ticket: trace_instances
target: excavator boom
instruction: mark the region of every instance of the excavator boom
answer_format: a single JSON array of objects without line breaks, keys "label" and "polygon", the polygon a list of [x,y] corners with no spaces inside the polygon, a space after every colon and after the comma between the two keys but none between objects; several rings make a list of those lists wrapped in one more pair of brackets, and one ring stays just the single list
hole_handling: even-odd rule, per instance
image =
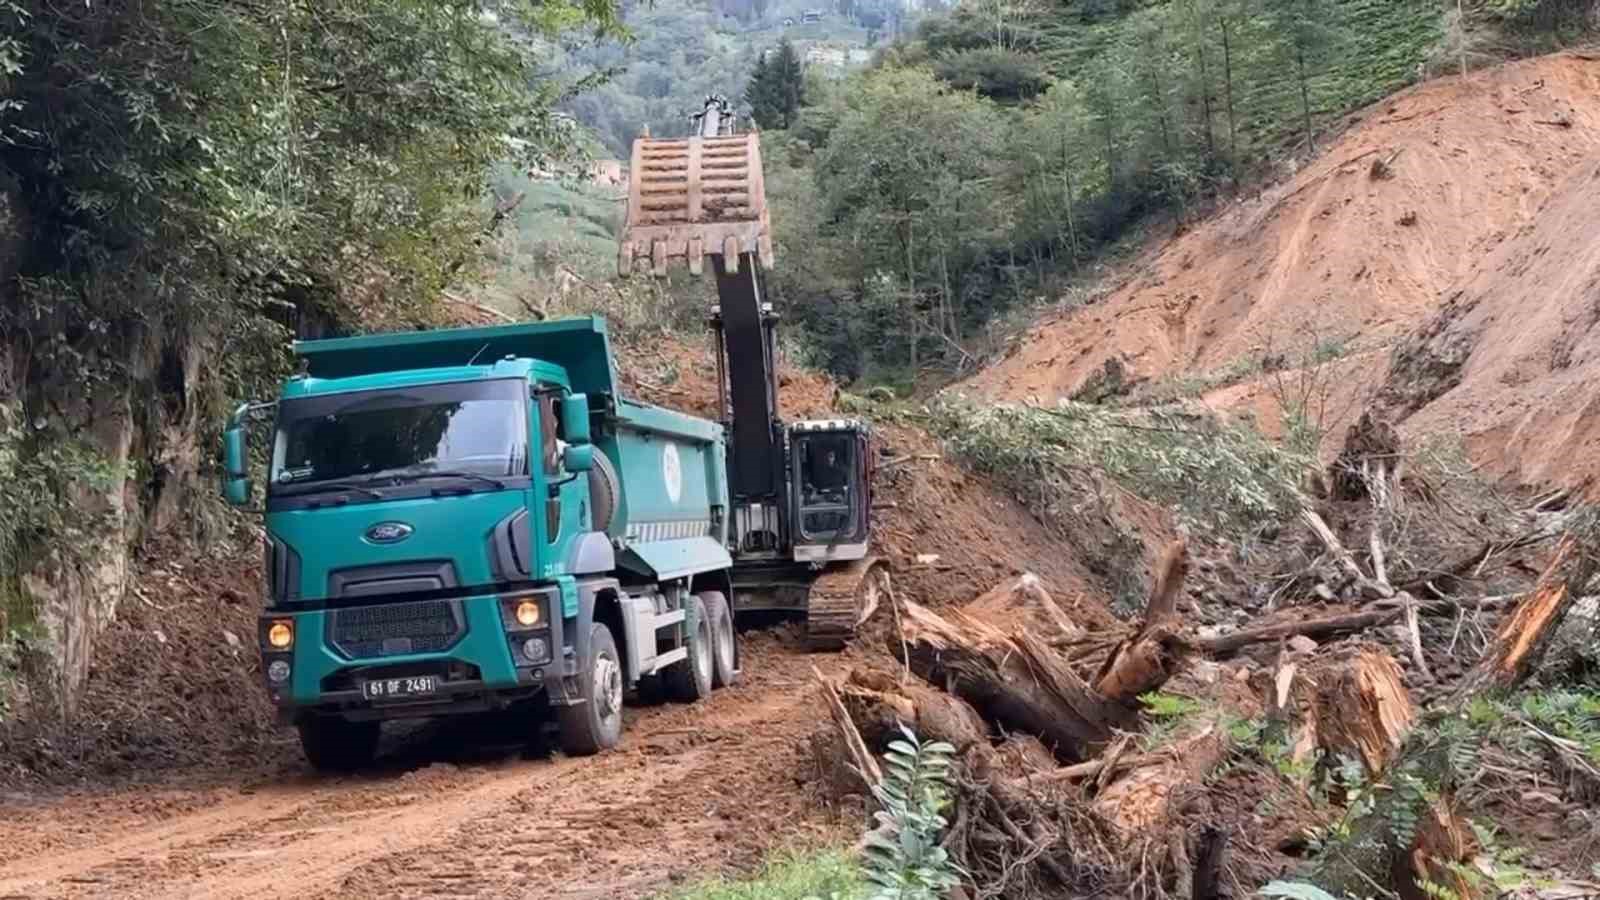
[{"label": "excavator boom", "polygon": [[[809,644],[816,649],[842,649],[888,587],[888,567],[868,552],[871,460],[865,424],[842,420],[785,425],[778,408],[775,328],[778,317],[763,297],[762,273],[774,265],[758,133],[735,133],[732,110],[723,98],[709,97],[691,136],[671,139],[637,138],[633,145],[627,210],[619,251],[619,273],[626,278],[641,269],[661,278],[673,262],[685,262],[692,275],[703,275],[706,257],[712,257],[719,303],[711,321],[717,335],[718,408],[730,430],[729,453],[734,572],[734,605],[737,610],[805,611]],[[848,472],[819,489],[805,474],[824,458]]]}]

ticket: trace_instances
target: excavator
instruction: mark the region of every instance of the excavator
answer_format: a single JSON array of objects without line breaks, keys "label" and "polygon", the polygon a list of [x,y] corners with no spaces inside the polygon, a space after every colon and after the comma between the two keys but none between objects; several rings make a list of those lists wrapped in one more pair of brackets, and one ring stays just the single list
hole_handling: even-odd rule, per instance
[{"label": "excavator", "polygon": [[737,116],[725,97],[709,96],[685,138],[653,138],[647,132],[633,142],[625,223],[620,240],[619,274],[626,278],[643,269],[659,279],[681,261],[693,276],[702,276],[709,257],[719,299],[708,320],[715,337],[719,418],[728,432],[734,606],[737,611],[804,617],[807,647],[817,651],[840,650],[853,638],[890,587],[888,565],[871,551],[872,479],[874,462],[868,423],[853,418],[784,422],[779,407],[776,328],[780,317],[765,299],[762,273],[773,269],[774,258],[757,131],[737,131]]}]

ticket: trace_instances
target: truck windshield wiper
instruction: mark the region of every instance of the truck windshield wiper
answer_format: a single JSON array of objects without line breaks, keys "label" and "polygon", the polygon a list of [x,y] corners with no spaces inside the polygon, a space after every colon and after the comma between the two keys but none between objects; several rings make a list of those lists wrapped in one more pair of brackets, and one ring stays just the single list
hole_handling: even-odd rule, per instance
[{"label": "truck windshield wiper", "polygon": [[360,493],[374,499],[385,499],[382,493],[371,488],[345,481],[328,481],[308,484],[297,490],[291,485],[285,486],[291,489],[279,492],[287,496],[299,496],[336,491],[350,491]]},{"label": "truck windshield wiper", "polygon": [[393,477],[397,482],[435,478],[459,478],[466,479],[491,486],[498,490],[505,488],[505,483],[501,480],[475,473],[458,470],[428,470],[424,471],[402,471],[394,473],[390,476],[377,476],[381,477]]}]

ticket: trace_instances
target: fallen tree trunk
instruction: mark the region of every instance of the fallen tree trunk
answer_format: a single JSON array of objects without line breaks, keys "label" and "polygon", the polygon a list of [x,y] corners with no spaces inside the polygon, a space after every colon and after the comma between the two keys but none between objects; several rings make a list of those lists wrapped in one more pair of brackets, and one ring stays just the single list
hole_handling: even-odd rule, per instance
[{"label": "fallen tree trunk", "polygon": [[1181,660],[1183,646],[1174,626],[1178,618],[1177,603],[1187,569],[1187,546],[1183,540],[1175,540],[1165,549],[1159,563],[1140,629],[1130,638],[1117,645],[1102,667],[1095,681],[1095,688],[1101,695],[1127,704],[1164,683],[1174,674]]},{"label": "fallen tree trunk", "polygon": [[963,607],[962,612],[991,626],[1012,631],[1023,628],[1051,643],[1076,640],[1084,636],[1084,629],[1074,622],[1055,602],[1036,575],[1026,572],[991,589]]},{"label": "fallen tree trunk", "polygon": [[1090,756],[1110,738],[1114,728],[1131,726],[1137,719],[1132,711],[1101,696],[1057,658],[1046,645],[1022,632],[1017,641],[991,626],[958,612],[946,619],[914,603],[905,602],[899,635],[890,641],[890,651],[903,656],[909,668],[921,678],[972,705],[986,719],[1006,729],[1034,734],[1060,759],[1074,761]]},{"label": "fallen tree trunk", "polygon": [[962,753],[975,746],[988,747],[988,734],[985,724],[968,705],[956,698],[916,681],[900,681],[884,673],[853,669],[837,689],[842,705],[865,745],[881,753],[892,740],[900,739],[899,726],[904,723],[923,739],[945,741]]},{"label": "fallen tree trunk", "polygon": [[1293,619],[1212,637],[1191,637],[1186,640],[1190,647],[1216,657],[1227,657],[1255,644],[1275,641],[1296,636],[1304,636],[1319,639],[1358,632],[1393,622],[1404,614],[1404,606],[1376,602],[1354,612],[1308,619]]},{"label": "fallen tree trunk", "polygon": [[1483,691],[1508,689],[1523,680],[1537,664],[1576,598],[1583,594],[1596,572],[1596,553],[1590,541],[1570,531],[1560,541],[1553,556],[1533,588],[1503,620],[1481,659],[1458,683],[1452,695],[1452,702],[1458,704]]},{"label": "fallen tree trunk", "polygon": [[[1427,900],[1431,895],[1426,886],[1438,885],[1454,891],[1458,900],[1475,900],[1482,892],[1458,873],[1458,866],[1470,863],[1479,848],[1454,795],[1463,773],[1455,771],[1447,746],[1418,736],[1423,730],[1412,728],[1386,767],[1408,766],[1411,779],[1421,778],[1434,792],[1434,800],[1410,811],[1396,806],[1413,802],[1416,791],[1390,791],[1350,838],[1351,846],[1375,846],[1389,853],[1379,873],[1387,876],[1401,900]],[[1537,665],[1552,636],[1576,598],[1581,595],[1596,572],[1596,550],[1600,543],[1600,522],[1594,511],[1587,511],[1561,539],[1552,558],[1533,587],[1502,622],[1483,657],[1461,681],[1437,715],[1458,716],[1471,699],[1486,691],[1507,691],[1517,686]],[[1339,885],[1362,891],[1373,875],[1352,861],[1343,861],[1329,873]],[[1386,725],[1357,742],[1379,751],[1396,740]],[[1392,823],[1401,818],[1416,822],[1414,832],[1397,845]],[[1370,684],[1386,695],[1392,689],[1381,685],[1392,676],[1372,670]]]},{"label": "fallen tree trunk", "polygon": [[1190,735],[1174,741],[1153,755],[1157,761],[1134,767],[1125,777],[1113,782],[1094,799],[1093,807],[1127,838],[1135,838],[1166,823],[1170,818],[1174,798],[1184,787],[1201,779],[1221,762],[1226,752],[1226,741],[1219,725],[1210,721]]},{"label": "fallen tree trunk", "polygon": [[1322,675],[1317,695],[1315,728],[1319,744],[1328,752],[1353,754],[1361,760],[1369,776],[1376,777],[1402,748],[1416,716],[1416,711],[1404,686],[1399,666],[1387,653],[1374,649],[1367,649],[1342,663],[1331,673]]}]

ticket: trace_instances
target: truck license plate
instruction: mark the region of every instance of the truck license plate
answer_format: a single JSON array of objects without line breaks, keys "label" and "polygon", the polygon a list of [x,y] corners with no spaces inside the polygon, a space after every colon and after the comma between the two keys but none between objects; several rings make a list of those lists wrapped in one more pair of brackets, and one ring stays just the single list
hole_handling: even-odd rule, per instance
[{"label": "truck license plate", "polygon": [[407,677],[368,680],[364,682],[364,697],[368,700],[381,700],[406,698],[433,694],[437,691],[438,681],[437,676],[411,676]]}]

